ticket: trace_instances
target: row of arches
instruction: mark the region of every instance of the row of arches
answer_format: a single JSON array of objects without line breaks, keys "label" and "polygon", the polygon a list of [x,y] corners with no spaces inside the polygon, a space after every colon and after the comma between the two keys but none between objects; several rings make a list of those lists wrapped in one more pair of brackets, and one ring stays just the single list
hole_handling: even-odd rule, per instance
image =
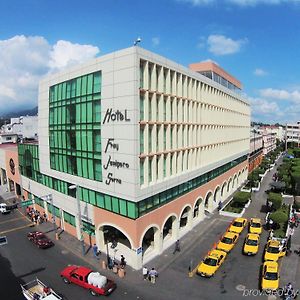
[{"label": "row of arches", "polygon": [[200,194],[192,203],[185,203],[179,212],[169,212],[159,224],[148,224],[144,229],[139,236],[135,237],[135,244],[133,241],[134,237],[131,238],[127,232],[114,224],[103,224],[99,225],[96,231],[96,241],[102,251],[112,251],[109,253],[118,259],[122,253],[126,258],[129,265],[135,265],[134,260],[136,256],[136,248],[140,249],[141,260],[144,263],[150,260],[157,255],[161,253],[189,231],[196,225],[204,219],[207,213],[212,213],[217,207],[219,202],[225,201],[241,184],[247,177],[247,166],[245,168],[233,176],[224,181],[221,185],[217,185],[213,191],[208,190],[203,198]]}]

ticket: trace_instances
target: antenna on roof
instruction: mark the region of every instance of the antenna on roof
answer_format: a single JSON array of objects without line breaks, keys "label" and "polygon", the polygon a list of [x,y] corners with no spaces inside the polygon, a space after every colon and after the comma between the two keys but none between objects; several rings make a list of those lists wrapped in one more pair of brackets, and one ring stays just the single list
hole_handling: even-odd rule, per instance
[{"label": "antenna on roof", "polygon": [[134,42],[133,46],[134,45],[135,46],[139,43],[141,42],[141,38],[139,36]]}]

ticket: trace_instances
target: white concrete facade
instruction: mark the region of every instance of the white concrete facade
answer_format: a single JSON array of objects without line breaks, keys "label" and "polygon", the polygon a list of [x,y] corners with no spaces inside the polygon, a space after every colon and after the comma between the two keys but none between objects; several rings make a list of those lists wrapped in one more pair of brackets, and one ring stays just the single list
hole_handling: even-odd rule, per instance
[{"label": "white concrete facade", "polygon": [[[138,47],[132,47],[103,56],[83,65],[43,79],[40,84],[39,97],[39,142],[40,166],[41,172],[50,176],[59,178],[95,190],[133,201],[138,201],[190,179],[197,174],[206,172],[248,153],[249,148],[250,107],[245,99],[202,75],[188,69],[162,57]],[[49,112],[49,87],[56,84],[79,76],[83,74],[88,74],[100,70],[102,74],[102,88],[101,111],[103,121],[101,126],[102,144],[102,160],[104,165],[110,160],[128,164],[123,168],[110,167],[107,171],[103,169],[103,182],[97,182],[50,169],[48,124]],[[145,115],[149,114],[149,92],[154,92],[154,96],[157,101],[157,106],[152,109],[156,117],[150,120],[146,117],[145,121],[163,122],[163,97],[167,96],[166,119],[168,123],[174,122],[178,128],[178,134],[173,134],[177,145],[171,150],[186,149],[188,151],[178,151],[179,156],[173,159],[167,158],[167,165],[173,164],[177,171],[162,177],[162,161],[151,163],[152,172],[156,174],[151,182],[147,176],[149,163],[144,167],[145,183],[140,186],[140,120],[140,85],[140,63],[152,64],[156,75],[158,68],[161,73],[151,78],[153,89],[148,86],[149,71],[142,74],[145,85],[141,87],[148,100],[144,108]],[[163,151],[163,131],[151,135],[152,143],[157,145],[152,151],[148,147],[148,142],[149,133],[145,134],[145,150],[147,155]],[[105,117],[108,113],[126,114],[127,120],[113,120]],[[109,172],[114,178],[121,179],[122,185],[117,181],[107,185]],[[104,151],[112,137],[119,150],[111,147]],[[164,87],[163,74],[162,70],[167,72],[167,78]],[[172,96],[179,104],[171,107]],[[172,71],[180,83],[175,83],[175,78],[171,79]],[[165,142],[170,145],[170,138]],[[186,165],[180,169],[179,164]],[[171,120],[172,110],[174,118]]]},{"label": "white concrete facade", "polygon": [[296,123],[293,123],[295,124],[290,123],[286,125],[286,142],[293,142],[298,144],[299,146],[300,140],[300,121]]}]

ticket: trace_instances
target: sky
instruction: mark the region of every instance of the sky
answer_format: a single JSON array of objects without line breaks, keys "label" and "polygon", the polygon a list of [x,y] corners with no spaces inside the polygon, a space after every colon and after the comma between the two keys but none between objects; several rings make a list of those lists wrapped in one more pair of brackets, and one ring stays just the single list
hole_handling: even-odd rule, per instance
[{"label": "sky", "polygon": [[251,120],[257,122],[286,124],[300,120],[300,0],[154,0],[148,1],[132,0],[1,0],[0,5],[0,114],[23,109],[30,109],[38,105],[38,84],[40,79],[47,74],[57,72],[65,68],[111,52],[132,46],[137,37],[141,38],[140,46],[186,66],[192,63],[209,60],[213,61],[242,82],[244,95],[251,105]]}]

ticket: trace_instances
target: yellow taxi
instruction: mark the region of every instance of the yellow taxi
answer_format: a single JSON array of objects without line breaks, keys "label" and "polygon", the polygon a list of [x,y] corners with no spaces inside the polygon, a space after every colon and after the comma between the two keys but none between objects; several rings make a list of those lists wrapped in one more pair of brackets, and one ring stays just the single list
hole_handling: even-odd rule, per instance
[{"label": "yellow taxi", "polygon": [[249,233],[246,238],[244,243],[243,252],[246,255],[253,255],[257,254],[259,246],[259,244],[260,236],[257,234]]},{"label": "yellow taxi", "polygon": [[220,250],[214,249],[212,249],[198,266],[197,270],[197,274],[204,277],[212,277],[224,261],[226,257],[226,252]]},{"label": "yellow taxi", "polygon": [[286,251],[286,248],[282,248],[279,241],[271,239],[268,242],[265,249],[264,258],[265,261],[278,261],[279,258],[285,255]]},{"label": "yellow taxi", "polygon": [[279,272],[278,263],[274,261],[267,261],[263,263],[262,273],[261,286],[262,290],[274,290],[278,289],[279,285]]},{"label": "yellow taxi", "polygon": [[217,245],[217,249],[222,250],[226,252],[230,252],[236,243],[238,239],[239,235],[239,234],[232,232],[226,232],[220,240]]},{"label": "yellow taxi", "polygon": [[240,234],[243,230],[245,227],[247,223],[247,219],[243,218],[237,218],[235,219],[234,219],[229,227],[228,231],[235,232]]},{"label": "yellow taxi", "polygon": [[250,233],[261,234],[262,230],[262,226],[261,219],[257,218],[251,218],[250,221],[249,227],[249,231]]}]

